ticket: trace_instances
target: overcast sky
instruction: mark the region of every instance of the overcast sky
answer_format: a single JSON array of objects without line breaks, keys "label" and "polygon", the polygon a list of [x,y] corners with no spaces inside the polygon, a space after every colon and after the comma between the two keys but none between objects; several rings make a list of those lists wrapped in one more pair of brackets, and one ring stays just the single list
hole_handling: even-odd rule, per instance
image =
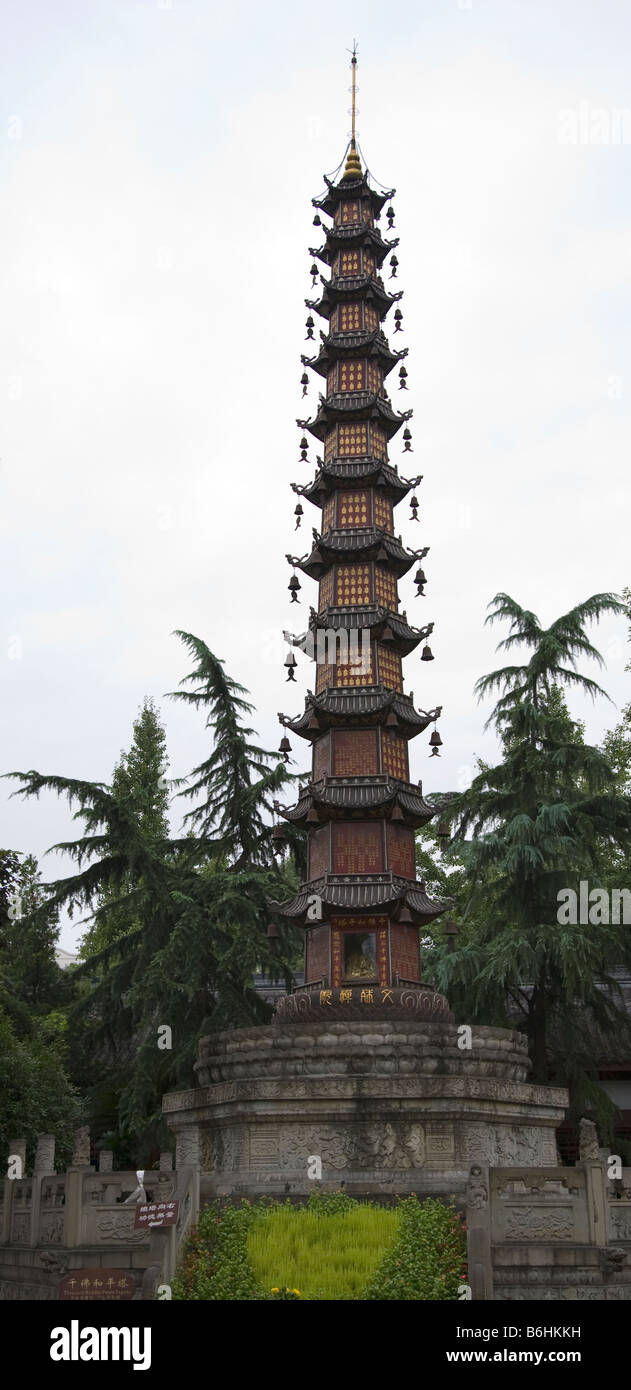
[{"label": "overcast sky", "polygon": [[[394,404],[414,407],[412,458],[402,460],[400,436],[390,451],[405,473],[422,472],[420,527],[399,507],[396,528],[413,547],[429,544],[427,597],[415,600],[411,577],[401,581],[402,605],[413,623],[435,622],[433,665],[406,660],[406,685],[422,708],[442,704],[443,757],[428,764],[427,734],[412,744],[412,773],[430,791],[462,784],[477,754],[493,755],[494,742],[471,690],[477,677],[493,668],[499,631],[482,627],[487,603],[501,589],[549,621],[592,593],[630,585],[629,488],[631,197],[630,13],[626,0],[402,0],[396,5],[325,0],[310,8],[282,3],[217,5],[206,0],[24,0],[18,5],[2,5],[1,448],[3,766],[107,781],[145,694],[157,699],[167,726],[171,775],[183,775],[206,749],[199,717],[162,698],[190,668],[173,628],[200,635],[252,694],[261,741],[279,746],[278,709],[297,714],[314,672],[302,657],[296,686],[285,685],[281,629],[302,630],[316,587],[303,580],[302,606],[289,608],[287,552],[304,553],[320,514],[306,504],[302,531],[294,536],[292,480],[307,481],[314,468],[299,464],[297,416],[315,413],[318,386],[299,398],[311,245],[319,244],[310,201],[341,160],[350,126],[348,48],[359,39],[359,138],[374,177],[396,189],[396,226],[409,396],[391,386]],[[66,803],[9,801],[12,783],[0,785],[0,845],[37,854],[74,832]],[[630,698],[625,624],[606,620],[596,634],[608,664],[602,680],[618,707]],[[616,706],[573,702],[594,742],[617,720]],[[51,855],[41,863],[46,879],[59,875],[65,864]],[[67,925],[62,944],[73,950],[79,931]]]}]

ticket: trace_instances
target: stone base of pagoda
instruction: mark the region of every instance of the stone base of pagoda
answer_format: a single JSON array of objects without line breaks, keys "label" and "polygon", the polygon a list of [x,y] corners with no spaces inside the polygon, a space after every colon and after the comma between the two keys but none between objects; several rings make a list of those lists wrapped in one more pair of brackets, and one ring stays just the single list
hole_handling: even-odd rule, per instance
[{"label": "stone base of pagoda", "polygon": [[504,1166],[554,1166],[557,1161],[555,1134],[568,1102],[566,1090],[527,1083],[529,1064],[523,1036],[510,1030],[475,1026],[470,1049],[462,1046],[468,1037],[451,1022],[424,1021],[410,1011],[407,1017],[304,1020],[220,1033],[202,1040],[197,1068],[200,1085],[190,1091],[165,1095],[163,1105],[166,1121],[175,1134],[180,1161],[200,1162],[206,1199],[222,1196],[308,1197],[315,1187],[379,1199],[406,1193],[463,1194],[470,1164],[477,1161]]}]

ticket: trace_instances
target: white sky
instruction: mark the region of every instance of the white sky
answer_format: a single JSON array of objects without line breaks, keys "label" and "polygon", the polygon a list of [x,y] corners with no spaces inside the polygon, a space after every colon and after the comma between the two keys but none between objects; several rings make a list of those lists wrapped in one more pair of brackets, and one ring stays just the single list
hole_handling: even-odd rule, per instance
[{"label": "white sky", "polygon": [[[399,438],[391,451],[405,473],[423,472],[420,527],[401,505],[396,529],[415,547],[429,543],[427,597],[416,601],[410,577],[400,587],[411,622],[435,621],[433,665],[407,658],[406,687],[424,708],[443,703],[443,758],[428,765],[427,735],[412,744],[412,777],[425,777],[425,791],[453,786],[494,743],[471,692],[476,678],[494,667],[498,630],[482,628],[486,604],[501,589],[548,621],[592,593],[631,584],[628,550],[630,181],[631,101],[628,72],[630,12],[624,1],[403,0],[396,6],[323,0],[315,7],[166,0],[30,0],[2,6],[2,332],[0,336],[2,593],[2,765],[107,781],[145,693],[156,697],[166,719],[172,775],[183,775],[205,752],[199,717],[163,699],[190,667],[171,630],[180,626],[202,636],[252,694],[262,743],[278,747],[277,710],[297,714],[314,671],[303,658],[296,686],[285,685],[281,629],[302,630],[316,588],[304,579],[301,607],[289,607],[287,552],[304,553],[320,514],[306,505],[302,531],[294,535],[291,482],[314,473],[299,463],[297,416],[315,413],[317,386],[303,404],[299,389],[312,246],[319,243],[310,200],[342,157],[349,126],[347,47],[360,40],[359,137],[376,178],[395,187],[404,330],[396,344],[409,346],[407,398],[390,385],[395,405],[414,406],[414,455],[401,461]],[[38,854],[74,832],[65,802],[8,800],[14,784],[0,783],[0,845]],[[618,705],[630,699],[625,624],[608,620],[596,635],[608,663],[602,681]],[[614,706],[574,704],[595,741],[617,719]],[[45,878],[63,872],[63,860],[43,859]],[[67,925],[61,943],[72,950],[79,932]]]}]

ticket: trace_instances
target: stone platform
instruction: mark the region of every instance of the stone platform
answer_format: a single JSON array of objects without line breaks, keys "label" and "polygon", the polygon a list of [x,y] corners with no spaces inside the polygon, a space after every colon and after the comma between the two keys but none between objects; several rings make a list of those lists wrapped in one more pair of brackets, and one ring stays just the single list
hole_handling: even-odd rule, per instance
[{"label": "stone platform", "polygon": [[313,1190],[313,1158],[321,1161],[321,1186],[326,1190],[344,1189],[352,1195],[464,1194],[470,1164],[475,1161],[504,1166],[554,1166],[557,1161],[555,1134],[569,1100],[566,1090],[527,1083],[529,1063],[524,1036],[511,1030],[474,1026],[469,1049],[464,1034],[451,1021],[419,1018],[410,1008],[404,1018],[396,1011],[388,1018],[313,1019],[306,1010],[299,1023],[280,1019],[271,1025],[218,1033],[202,1040],[197,1068],[199,1087],[163,1097],[164,1116],[177,1137],[176,1163],[200,1162],[206,1196],[241,1195],[308,1196]]}]

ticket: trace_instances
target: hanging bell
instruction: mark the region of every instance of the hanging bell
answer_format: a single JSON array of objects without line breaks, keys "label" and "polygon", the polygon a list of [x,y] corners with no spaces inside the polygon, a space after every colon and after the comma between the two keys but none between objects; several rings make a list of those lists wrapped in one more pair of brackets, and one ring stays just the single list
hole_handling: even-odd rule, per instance
[{"label": "hanging bell", "polygon": [[427,580],[422,567],[419,567],[414,578],[414,581],[417,585],[417,596],[423,596],[424,590],[424,585],[426,584]]},{"label": "hanging bell", "polygon": [[398,265],[399,263],[397,257],[393,254],[390,261],[391,269],[391,273],[390,278],[396,278],[397,274]]},{"label": "hanging bell", "polygon": [[319,824],[319,818],[317,813],[313,807],[311,807],[306,816],[305,821],[308,824]]},{"label": "hanging bell", "polygon": [[305,436],[303,436],[300,441],[300,445],[299,445],[301,453],[300,457],[300,461],[307,461],[308,442]]},{"label": "hanging bell", "polygon": [[310,339],[314,340],[314,335],[313,331],[314,327],[314,319],[310,314],[306,321],[307,332],[305,341]]},{"label": "hanging bell", "polygon": [[429,742],[431,747],[442,747],[442,740],[440,734],[436,728],[435,728],[431,734]]},{"label": "hanging bell", "polygon": [[402,331],[402,323],[403,315],[401,310],[397,308],[394,313],[395,329],[394,331],[397,332]]},{"label": "hanging bell", "polygon": [[321,220],[319,214],[316,213],[313,220],[313,225],[316,226],[321,226]]},{"label": "hanging bell", "polygon": [[291,603],[299,603],[297,595],[301,588],[298,578],[295,574],[292,574],[288,586],[288,588],[291,594]]},{"label": "hanging bell", "polygon": [[398,920],[399,924],[404,925],[413,925],[413,919],[408,907],[404,905],[399,915]]},{"label": "hanging bell", "polygon": [[398,727],[398,720],[396,716],[392,710],[388,714],[385,721],[386,727]]},{"label": "hanging bell", "polygon": [[400,806],[395,805],[392,811],[390,819],[398,822],[403,821],[404,817],[403,812]]},{"label": "hanging bell", "polygon": [[306,396],[308,388],[309,382],[309,378],[306,372],[301,375],[300,383],[302,387],[302,397]]},{"label": "hanging bell", "polygon": [[294,511],[294,515],[296,516],[296,524],[295,529],[299,528],[301,524],[301,520],[303,513],[303,509],[300,503],[298,503]]},{"label": "hanging bell", "polygon": [[423,661],[430,661],[434,659],[434,657],[429,645],[425,645],[422,650],[421,657],[420,659]]},{"label": "hanging bell", "polygon": [[408,374],[405,367],[403,365],[400,367],[399,374],[400,381],[399,384],[399,389],[403,389],[408,390],[407,386],[406,381]]},{"label": "hanging bell", "polygon": [[411,499],[410,503],[411,509],[411,515],[410,519],[417,522],[419,521],[418,514],[419,503],[417,497],[414,495]]},{"label": "hanging bell", "polygon": [[291,751],[291,745],[289,740],[286,735],[282,737],[279,747],[279,751],[283,756],[285,762],[289,762],[289,754]]},{"label": "hanging bell", "polygon": [[295,681],[295,677],[294,670],[297,665],[295,656],[290,652],[286,658],[284,664],[287,669],[287,681]]},{"label": "hanging bell", "polygon": [[390,205],[387,210],[386,215],[388,222],[389,231],[391,230],[394,224],[395,214],[393,207]]},{"label": "hanging bell", "polygon": [[312,278],[312,287],[314,287],[317,281],[319,273],[318,267],[314,262],[311,267],[309,272]]},{"label": "hanging bell", "polygon": [[411,439],[412,437],[411,432],[407,426],[403,433],[404,445],[403,452],[412,452]]}]

